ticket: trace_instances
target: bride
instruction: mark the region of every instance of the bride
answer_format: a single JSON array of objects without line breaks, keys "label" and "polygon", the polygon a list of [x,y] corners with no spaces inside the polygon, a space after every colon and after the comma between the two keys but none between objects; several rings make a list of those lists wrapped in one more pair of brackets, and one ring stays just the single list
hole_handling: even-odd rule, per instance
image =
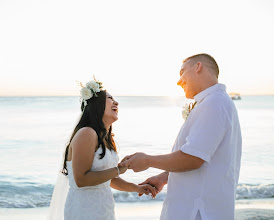
[{"label": "bride", "polygon": [[112,128],[112,123],[118,119],[118,104],[110,94],[102,89],[102,84],[94,79],[89,82],[84,87],[81,82],[81,105],[82,115],[72,134],[70,141],[65,150],[62,171],[58,178],[52,198],[50,209],[50,219],[81,220],[111,220],[115,219],[114,206],[114,199],[110,187],[118,190],[130,192],[137,192],[139,195],[152,193],[153,198],[156,194],[155,189],[150,185],[137,185],[126,181],[118,176],[126,172],[127,167],[118,166],[118,159],[116,147],[113,137]]}]

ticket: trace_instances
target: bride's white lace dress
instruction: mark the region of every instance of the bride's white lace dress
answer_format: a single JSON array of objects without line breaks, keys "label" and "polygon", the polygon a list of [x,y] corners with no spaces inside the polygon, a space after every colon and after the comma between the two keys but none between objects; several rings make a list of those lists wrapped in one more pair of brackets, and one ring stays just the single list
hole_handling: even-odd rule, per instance
[{"label": "bride's white lace dress", "polygon": [[[114,201],[110,186],[110,181],[105,182],[101,184],[94,186],[83,187],[79,188],[76,184],[74,179],[71,161],[67,161],[67,165],[69,184],[69,190],[65,204],[64,215],[65,220],[115,220],[114,207]],[[93,171],[99,171],[111,168],[117,166],[118,162],[118,158],[117,153],[106,148],[106,154],[101,160],[99,155],[103,152],[101,146],[95,153],[93,163],[91,169]]]}]

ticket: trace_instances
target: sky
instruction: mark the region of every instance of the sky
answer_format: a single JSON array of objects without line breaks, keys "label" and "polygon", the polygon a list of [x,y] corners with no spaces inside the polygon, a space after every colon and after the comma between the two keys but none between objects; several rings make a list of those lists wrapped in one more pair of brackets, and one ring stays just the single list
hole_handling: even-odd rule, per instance
[{"label": "sky", "polygon": [[179,73],[182,62],[186,57],[199,53],[208,53],[216,59],[220,69],[219,83],[225,83],[228,92],[237,92],[243,95],[257,95],[274,94],[274,70],[273,66],[274,36],[274,0],[232,0],[228,1],[212,0],[208,1],[202,0],[189,1],[179,0],[137,0],[111,0],[89,1],[51,0],[46,1],[36,0],[0,0],[0,96],[47,96],[78,95],[80,90],[75,81],[88,82],[94,74],[112,95],[138,95],[175,96],[184,95],[182,88],[176,85],[179,78]]}]

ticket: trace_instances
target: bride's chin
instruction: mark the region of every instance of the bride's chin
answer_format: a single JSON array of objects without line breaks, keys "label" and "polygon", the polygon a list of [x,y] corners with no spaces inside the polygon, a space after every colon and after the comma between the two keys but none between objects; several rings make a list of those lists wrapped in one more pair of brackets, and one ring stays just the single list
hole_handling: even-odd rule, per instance
[{"label": "bride's chin", "polygon": [[115,113],[113,116],[113,118],[115,121],[118,120],[118,113]]},{"label": "bride's chin", "polygon": [[119,119],[118,118],[117,116],[113,117],[112,116],[111,122],[112,120],[111,124],[112,124]]}]

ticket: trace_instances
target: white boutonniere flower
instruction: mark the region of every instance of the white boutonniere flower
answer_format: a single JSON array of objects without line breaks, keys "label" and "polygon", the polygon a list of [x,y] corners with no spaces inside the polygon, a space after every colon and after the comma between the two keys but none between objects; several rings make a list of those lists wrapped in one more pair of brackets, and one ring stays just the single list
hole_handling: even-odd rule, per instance
[{"label": "white boutonniere flower", "polygon": [[197,102],[193,103],[188,104],[190,105],[186,104],[185,105],[183,108],[182,115],[184,120],[186,121],[190,113],[193,109],[195,106]]},{"label": "white boutonniere flower", "polygon": [[185,105],[183,108],[182,115],[184,120],[186,121],[187,118],[190,112],[189,106],[190,105],[186,104]]}]

